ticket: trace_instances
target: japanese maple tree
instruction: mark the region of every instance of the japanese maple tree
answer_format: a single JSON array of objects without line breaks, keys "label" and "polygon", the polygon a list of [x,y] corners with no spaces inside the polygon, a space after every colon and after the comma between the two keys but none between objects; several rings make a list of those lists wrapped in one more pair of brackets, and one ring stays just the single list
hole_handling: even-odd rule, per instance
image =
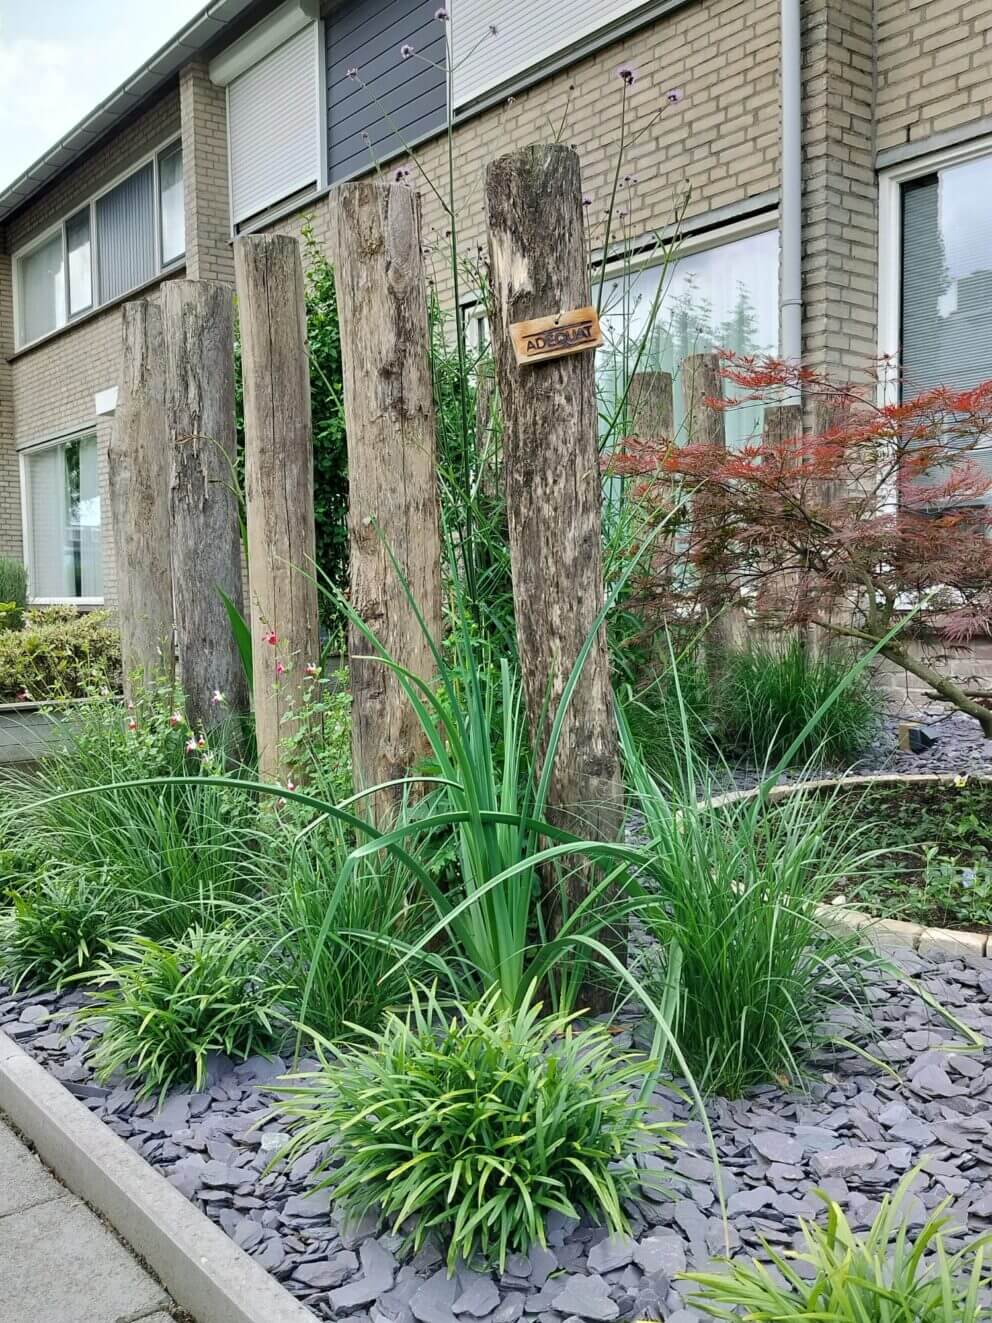
[{"label": "japanese maple tree", "polygon": [[[673,480],[685,487],[691,512],[677,536],[652,550],[643,589],[683,610],[690,606],[714,614],[732,605],[765,626],[802,630],[816,625],[829,634],[874,647],[904,618],[910,605],[923,604],[880,653],[977,721],[992,739],[992,710],[942,669],[942,658],[992,634],[992,540],[990,536],[992,471],[980,462],[975,450],[992,441],[992,379],[964,392],[938,387],[899,403],[881,403],[877,372],[861,385],[839,383],[810,369],[771,359],[744,359],[724,354],[721,358],[723,377],[733,385],[734,399],[707,402],[724,409],[764,403],[766,424],[761,439],[734,451],[692,440],[678,446],[669,438],[629,438],[611,460],[612,471],[639,477],[638,496],[647,507],[670,505]],[[774,408],[801,396],[804,408]]]}]

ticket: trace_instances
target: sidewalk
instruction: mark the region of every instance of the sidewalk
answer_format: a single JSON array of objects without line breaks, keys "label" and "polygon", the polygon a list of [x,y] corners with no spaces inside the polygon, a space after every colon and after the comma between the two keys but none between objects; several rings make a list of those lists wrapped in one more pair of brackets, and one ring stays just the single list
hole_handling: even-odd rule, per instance
[{"label": "sidewalk", "polygon": [[105,1224],[46,1170],[37,1158],[12,1131],[0,1113],[0,1323],[171,1323],[171,1302],[165,1291],[138,1263]]}]

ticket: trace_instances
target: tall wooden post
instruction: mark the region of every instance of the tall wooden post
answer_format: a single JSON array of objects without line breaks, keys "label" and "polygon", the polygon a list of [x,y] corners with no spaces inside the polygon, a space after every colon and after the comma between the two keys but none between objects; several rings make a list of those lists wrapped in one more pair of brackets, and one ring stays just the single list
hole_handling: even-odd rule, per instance
[{"label": "tall wooden post", "polygon": [[[685,419],[685,441],[690,444],[725,449],[726,445],[724,413],[707,401],[722,397],[722,382],[718,355],[714,353],[701,353],[686,356],[681,365],[683,400]],[[710,571],[710,582],[705,585],[707,599],[714,609],[704,640],[707,668],[713,681],[719,678],[725,653],[738,639],[742,631],[741,616],[735,605],[730,587],[719,573]],[[705,493],[701,492],[693,501],[692,522],[703,526],[711,516]]]},{"label": "tall wooden post", "polygon": [[[797,404],[765,405],[763,417],[762,445],[780,447],[789,441],[800,438],[803,431],[803,415],[801,405]],[[780,617],[789,614],[794,601],[804,590],[804,572],[798,568],[794,571],[782,571],[771,576],[765,583],[763,590],[766,600],[774,599],[779,605],[776,614]],[[773,626],[767,633],[769,642],[782,644],[781,629]],[[804,638],[806,631],[800,629],[799,634]]]},{"label": "tall wooden post", "polygon": [[[365,180],[340,186],[333,195],[331,228],[341,339],[345,413],[348,439],[351,604],[393,659],[427,681],[434,675],[431,650],[386,549],[396,558],[431,635],[439,641],[442,625],[435,421],[430,364],[428,320],[418,198],[406,184]],[[353,766],[356,785],[365,788],[404,775],[428,750],[424,734],[393,673],[379,661],[367,660],[372,648],[354,625],[349,630]],[[379,794],[371,810],[382,820],[395,810],[400,791]]]},{"label": "tall wooden post", "polygon": [[[492,161],[486,175],[486,198],[494,303],[492,335],[503,422],[503,455],[515,611],[524,694],[538,756],[546,749],[550,723],[578,655],[604,603],[598,427],[593,353],[579,353],[547,362],[517,367],[510,324],[588,305],[589,278],[582,212],[579,157],[573,149],[556,144],[532,146]],[[561,824],[583,835],[615,840],[622,822],[622,790],[618,769],[618,745],[605,628],[600,628],[582,670],[563,724],[551,779],[551,815]],[[568,885],[576,902],[590,885],[589,870],[573,869]]]},{"label": "tall wooden post", "polygon": [[245,458],[250,611],[252,620],[253,692],[259,774],[263,780],[282,781],[294,770],[284,753],[287,739],[298,731],[308,685],[305,667],[318,661],[319,643],[315,555],[312,427],[304,281],[298,241],[286,235],[260,235],[236,239],[234,246],[235,270],[241,333],[244,398]]},{"label": "tall wooden post", "polygon": [[220,589],[243,611],[238,505],[235,490],[236,441],[235,432],[233,340],[233,290],[225,284],[174,279],[163,284],[161,297],[166,369],[166,419],[171,448],[171,514],[175,610],[180,678],[191,723],[197,728],[219,725],[226,715],[247,711],[247,682]]},{"label": "tall wooden post", "polygon": [[643,439],[672,438],[674,433],[673,388],[672,374],[661,371],[643,371],[632,374],[628,392],[628,413],[631,424],[630,430],[632,435]]},{"label": "tall wooden post", "polygon": [[173,679],[175,670],[169,500],[170,454],[164,404],[164,355],[161,314],[158,305],[142,300],[126,303],[122,310],[122,358],[113,431],[108,452],[108,473],[112,528],[116,553],[118,610],[126,697],[132,698],[134,687]]}]

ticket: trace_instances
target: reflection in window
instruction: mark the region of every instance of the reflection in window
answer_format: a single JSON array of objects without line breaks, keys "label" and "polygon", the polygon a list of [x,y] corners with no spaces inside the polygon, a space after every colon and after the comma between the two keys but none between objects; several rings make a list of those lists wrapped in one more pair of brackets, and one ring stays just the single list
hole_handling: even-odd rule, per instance
[{"label": "reflection in window", "polygon": [[[622,405],[626,383],[634,372],[670,373],[673,379],[674,435],[682,444],[691,438],[685,436],[685,406],[680,368],[686,356],[723,348],[744,355],[775,355],[778,342],[778,233],[772,230],[673,259],[666,268],[655,266],[609,280],[604,294],[602,323],[605,342],[596,359],[601,414],[606,426]],[[733,448],[760,436],[762,406],[748,406],[728,411],[725,416],[727,443]],[[725,394],[735,389],[724,382]]]},{"label": "reflection in window", "polygon": [[62,229],[18,261],[20,319],[20,343],[29,342],[63,325],[66,319]]},{"label": "reflection in window", "polygon": [[69,313],[73,316],[89,308],[92,303],[92,279],[90,229],[90,212],[88,207],[66,222],[66,243],[68,259]]},{"label": "reflection in window", "polygon": [[25,459],[26,501],[29,519],[28,565],[32,598],[77,599],[102,597],[102,538],[96,437],[89,435],[32,452]]}]

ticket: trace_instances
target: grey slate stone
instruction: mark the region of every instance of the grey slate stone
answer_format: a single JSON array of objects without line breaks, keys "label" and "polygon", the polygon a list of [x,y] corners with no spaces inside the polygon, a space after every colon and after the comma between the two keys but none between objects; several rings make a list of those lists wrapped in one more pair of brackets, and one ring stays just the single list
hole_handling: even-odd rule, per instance
[{"label": "grey slate stone", "polygon": [[632,1262],[634,1255],[635,1243],[628,1235],[612,1235],[604,1239],[590,1249],[588,1256],[588,1264],[590,1271],[601,1274],[610,1272],[624,1267]]},{"label": "grey slate stone", "polygon": [[618,1305],[610,1296],[607,1283],[597,1275],[571,1274],[553,1299],[556,1312],[576,1315],[580,1318],[607,1323],[620,1315]]}]

